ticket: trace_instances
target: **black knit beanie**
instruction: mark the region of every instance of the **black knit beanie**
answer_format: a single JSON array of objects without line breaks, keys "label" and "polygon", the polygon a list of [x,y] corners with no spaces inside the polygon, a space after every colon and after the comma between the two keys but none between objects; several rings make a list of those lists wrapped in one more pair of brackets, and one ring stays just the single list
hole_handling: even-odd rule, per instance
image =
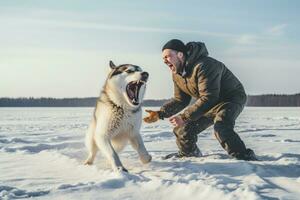
[{"label": "black knit beanie", "polygon": [[183,52],[184,55],[188,54],[187,53],[187,49],[184,43],[180,40],[176,39],[173,39],[169,41],[163,46],[162,51],[166,49],[170,49],[175,50],[181,52]]}]

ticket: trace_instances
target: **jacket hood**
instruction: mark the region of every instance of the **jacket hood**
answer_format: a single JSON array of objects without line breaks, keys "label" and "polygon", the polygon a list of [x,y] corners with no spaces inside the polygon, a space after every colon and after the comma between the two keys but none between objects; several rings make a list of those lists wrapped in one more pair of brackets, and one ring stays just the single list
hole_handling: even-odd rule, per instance
[{"label": "jacket hood", "polygon": [[189,71],[189,69],[191,69],[196,62],[198,62],[201,57],[205,57],[208,56],[208,52],[206,47],[204,43],[202,42],[190,42],[186,44],[187,50],[186,66],[186,70]]}]

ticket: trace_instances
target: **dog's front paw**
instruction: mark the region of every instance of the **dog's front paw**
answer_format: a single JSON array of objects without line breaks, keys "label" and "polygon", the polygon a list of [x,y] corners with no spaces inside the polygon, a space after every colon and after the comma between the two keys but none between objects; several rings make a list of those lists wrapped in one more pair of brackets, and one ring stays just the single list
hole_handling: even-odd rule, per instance
[{"label": "dog's front paw", "polygon": [[143,164],[147,164],[147,163],[151,162],[152,158],[153,157],[149,154],[144,155],[140,156],[140,160],[141,160]]},{"label": "dog's front paw", "polygon": [[84,165],[92,165],[94,163],[92,161],[88,160],[87,159],[84,163]]}]

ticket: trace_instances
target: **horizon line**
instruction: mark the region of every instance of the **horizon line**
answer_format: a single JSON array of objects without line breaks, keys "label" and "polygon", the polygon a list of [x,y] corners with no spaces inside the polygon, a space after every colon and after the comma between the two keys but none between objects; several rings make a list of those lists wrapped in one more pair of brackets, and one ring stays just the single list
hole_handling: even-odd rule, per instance
[{"label": "horizon line", "polygon": [[[11,99],[26,98],[30,98],[39,99],[43,98],[60,99],[78,99],[93,98],[97,98],[100,96],[94,96],[78,97],[47,97],[43,96],[39,97],[30,96],[24,97],[25,96],[16,97],[12,97],[2,96],[4,97],[0,97],[0,99],[7,98]],[[282,93],[273,93],[257,94],[247,94],[247,96],[256,96],[273,95],[291,95],[289,96],[296,95],[300,95],[300,92],[296,93],[292,93],[288,94]],[[146,100],[160,100],[172,98],[173,96],[168,97],[170,98],[161,98],[143,99]]]}]

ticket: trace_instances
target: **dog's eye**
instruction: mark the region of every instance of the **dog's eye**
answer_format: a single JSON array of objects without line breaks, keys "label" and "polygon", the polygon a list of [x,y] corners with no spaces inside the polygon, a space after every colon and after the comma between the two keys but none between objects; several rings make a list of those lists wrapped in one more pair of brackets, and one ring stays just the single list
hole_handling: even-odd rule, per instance
[{"label": "dog's eye", "polygon": [[129,69],[125,71],[128,73],[134,73],[136,71]]}]

